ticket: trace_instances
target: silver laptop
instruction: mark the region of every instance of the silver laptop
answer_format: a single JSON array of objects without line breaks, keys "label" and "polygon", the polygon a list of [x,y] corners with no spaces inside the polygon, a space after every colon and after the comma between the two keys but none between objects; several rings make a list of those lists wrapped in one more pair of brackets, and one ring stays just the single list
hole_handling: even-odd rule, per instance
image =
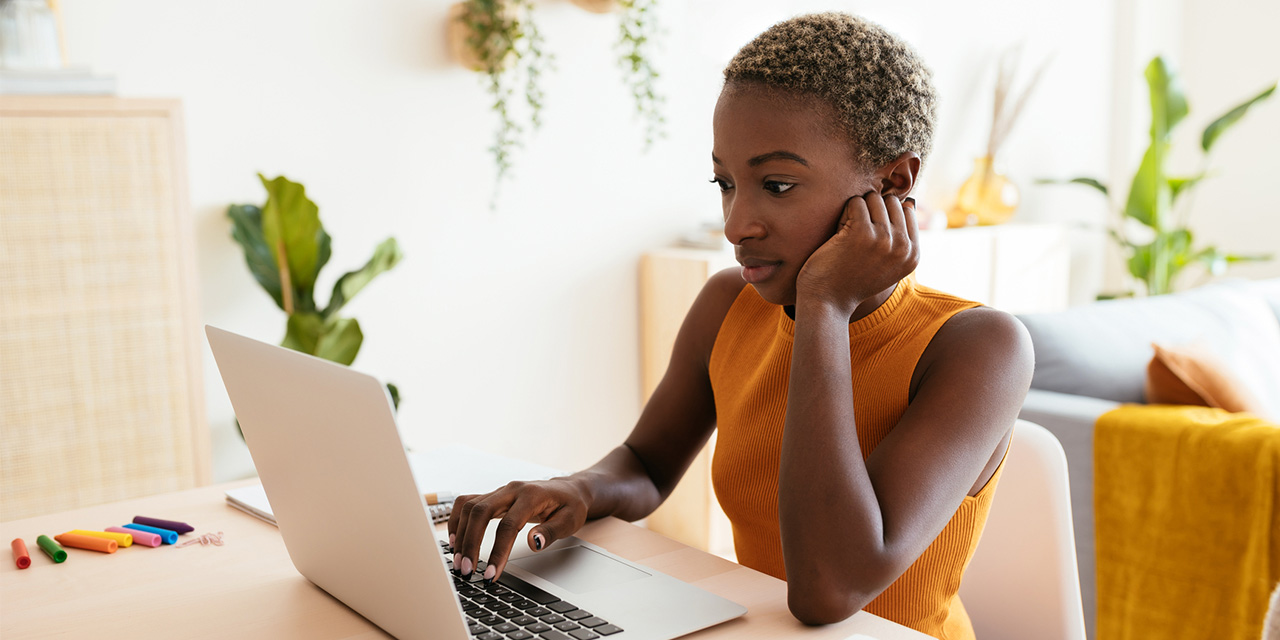
[{"label": "silver laptop", "polygon": [[[303,576],[398,639],[464,640],[497,638],[667,640],[741,616],[746,608],[572,536],[535,554],[518,542],[502,576],[492,586],[452,572],[415,482],[397,430],[393,408],[384,386],[372,377],[343,366],[206,326],[211,348],[293,564]],[[492,527],[480,559],[486,559],[492,543]]]}]

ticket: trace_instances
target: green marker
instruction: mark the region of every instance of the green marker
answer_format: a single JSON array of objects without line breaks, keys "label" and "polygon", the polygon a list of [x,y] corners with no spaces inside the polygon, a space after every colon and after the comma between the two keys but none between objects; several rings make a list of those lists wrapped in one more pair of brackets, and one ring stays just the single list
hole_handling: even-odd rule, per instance
[{"label": "green marker", "polygon": [[57,543],[46,535],[40,535],[37,539],[37,545],[56,563],[61,563],[65,561],[67,557],[65,550]]}]

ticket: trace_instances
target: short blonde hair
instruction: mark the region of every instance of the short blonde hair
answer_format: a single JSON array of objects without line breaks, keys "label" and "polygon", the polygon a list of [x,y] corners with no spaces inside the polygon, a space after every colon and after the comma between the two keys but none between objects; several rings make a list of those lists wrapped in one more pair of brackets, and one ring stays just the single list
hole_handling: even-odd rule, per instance
[{"label": "short blonde hair", "polygon": [[878,168],[909,151],[917,153],[923,161],[931,149],[936,116],[936,93],[930,72],[913,48],[875,23],[844,13],[831,12],[799,16],[773,25],[740,50],[724,70],[726,89],[742,85],[757,84],[794,94],[815,96],[833,108],[841,131],[856,145],[856,159]]}]

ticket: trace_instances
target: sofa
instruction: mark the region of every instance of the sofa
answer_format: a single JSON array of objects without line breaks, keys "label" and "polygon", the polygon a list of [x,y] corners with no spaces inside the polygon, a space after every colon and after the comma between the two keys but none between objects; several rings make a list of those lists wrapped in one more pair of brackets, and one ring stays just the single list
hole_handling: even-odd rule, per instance
[{"label": "sofa", "polygon": [[1059,439],[1067,455],[1076,545],[1087,632],[1094,639],[1097,607],[1094,541],[1093,442],[1095,422],[1101,415],[1126,403],[1146,403],[1145,385],[1156,342],[1162,346],[1191,344],[1211,353],[1260,404],[1263,417],[1280,421],[1280,279],[1252,281],[1228,281],[1166,296],[1104,301],[1052,313],[1023,314],[1018,317],[1028,329],[1034,345],[1036,367],[1031,388],[1019,417],[1044,426]]}]

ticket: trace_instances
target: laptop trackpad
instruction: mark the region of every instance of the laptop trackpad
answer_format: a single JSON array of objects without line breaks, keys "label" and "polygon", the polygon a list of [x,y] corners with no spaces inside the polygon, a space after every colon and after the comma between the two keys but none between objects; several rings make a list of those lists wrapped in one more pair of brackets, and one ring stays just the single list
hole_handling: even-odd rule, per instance
[{"label": "laptop trackpad", "polygon": [[584,593],[646,577],[651,575],[585,547],[573,546],[513,560],[509,563],[573,593]]}]

